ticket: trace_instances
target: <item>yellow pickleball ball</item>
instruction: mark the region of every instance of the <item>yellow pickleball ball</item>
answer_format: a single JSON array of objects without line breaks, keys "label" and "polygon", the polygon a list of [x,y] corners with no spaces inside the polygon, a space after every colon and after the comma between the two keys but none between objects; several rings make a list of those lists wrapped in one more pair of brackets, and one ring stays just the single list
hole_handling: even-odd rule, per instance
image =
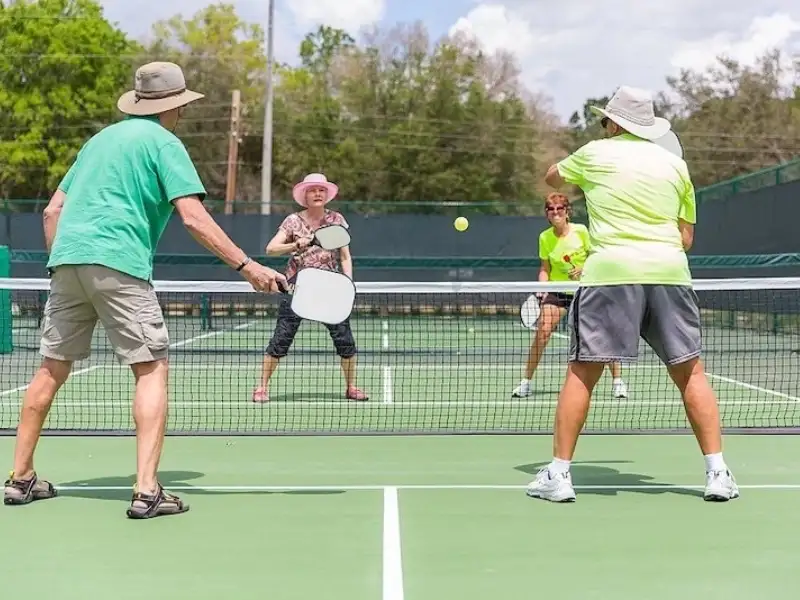
[{"label": "yellow pickleball ball", "polygon": [[455,219],[454,226],[457,231],[463,232],[468,228],[469,224],[468,220],[463,216]]}]

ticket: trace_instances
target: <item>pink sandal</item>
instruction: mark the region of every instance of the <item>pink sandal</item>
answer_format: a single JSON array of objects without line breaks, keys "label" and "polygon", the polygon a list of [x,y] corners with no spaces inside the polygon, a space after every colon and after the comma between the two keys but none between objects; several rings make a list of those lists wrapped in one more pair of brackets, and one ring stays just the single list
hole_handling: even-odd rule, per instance
[{"label": "pink sandal", "polygon": [[364,392],[354,386],[352,386],[347,389],[346,394],[346,398],[350,400],[365,401],[369,399],[368,395]]},{"label": "pink sandal", "polygon": [[262,387],[257,387],[253,392],[252,397],[252,401],[256,403],[265,403],[269,402],[269,395],[267,389]]}]

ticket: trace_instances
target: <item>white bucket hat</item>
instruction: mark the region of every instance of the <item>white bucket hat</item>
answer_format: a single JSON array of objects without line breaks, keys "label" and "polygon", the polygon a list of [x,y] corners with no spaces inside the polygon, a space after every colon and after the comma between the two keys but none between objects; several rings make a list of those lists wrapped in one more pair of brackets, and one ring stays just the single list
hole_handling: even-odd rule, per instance
[{"label": "white bucket hat", "polygon": [[127,92],[120,97],[117,104],[118,109],[125,114],[139,116],[156,115],[185,105],[204,97],[204,95],[187,89],[183,71],[178,65],[168,62],[154,62],[141,66],[136,72],[135,77],[134,90]]},{"label": "white bucket hat", "polygon": [[671,123],[665,119],[655,116],[652,96],[649,91],[628,86],[620,86],[604,108],[593,106],[589,109],[594,113],[608,118],[630,133],[638,137],[649,140],[653,140],[663,137],[671,128]]},{"label": "white bucket hat", "polygon": [[338,192],[338,186],[328,181],[324,174],[318,173],[311,173],[304,178],[303,181],[295,185],[293,189],[293,198],[299,204],[304,207],[306,206],[305,194],[307,189],[311,187],[324,187],[327,192],[327,197],[326,204],[335,198]]}]

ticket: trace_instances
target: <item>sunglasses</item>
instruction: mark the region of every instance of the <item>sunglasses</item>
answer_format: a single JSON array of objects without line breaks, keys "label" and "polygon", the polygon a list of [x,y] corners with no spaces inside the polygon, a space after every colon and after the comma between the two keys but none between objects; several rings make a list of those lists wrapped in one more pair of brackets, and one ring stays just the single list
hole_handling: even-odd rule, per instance
[{"label": "sunglasses", "polygon": [[566,207],[562,205],[558,205],[560,206],[546,206],[544,210],[548,213],[555,212],[564,212],[566,209]]}]

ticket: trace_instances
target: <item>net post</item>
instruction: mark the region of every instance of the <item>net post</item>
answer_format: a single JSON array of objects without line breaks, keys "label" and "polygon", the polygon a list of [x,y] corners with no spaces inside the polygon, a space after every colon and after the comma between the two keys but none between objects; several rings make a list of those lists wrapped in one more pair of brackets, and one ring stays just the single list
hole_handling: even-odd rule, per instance
[{"label": "net post", "polygon": [[[13,350],[12,327],[12,299],[10,290],[0,290],[0,354],[10,354]],[[6,246],[0,246],[0,277],[10,277],[11,265],[11,260],[10,249]]]},{"label": "net post", "polygon": [[202,293],[200,299],[201,331],[208,331],[212,329],[211,316],[212,312],[210,295],[206,293]]}]

